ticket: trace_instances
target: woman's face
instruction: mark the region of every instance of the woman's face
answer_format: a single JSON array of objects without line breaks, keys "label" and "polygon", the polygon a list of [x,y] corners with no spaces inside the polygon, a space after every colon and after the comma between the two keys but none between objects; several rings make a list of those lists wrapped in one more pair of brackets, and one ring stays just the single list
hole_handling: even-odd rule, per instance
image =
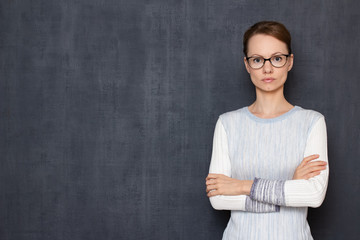
[{"label": "woman's face", "polygon": [[[258,90],[266,92],[272,92],[283,88],[285,82],[287,78],[288,71],[290,71],[293,65],[293,55],[291,54],[287,59],[286,63],[283,67],[279,68],[272,66],[270,62],[266,61],[262,68],[258,69],[254,69],[250,67],[245,57],[244,60],[245,66],[249,74],[250,74],[251,80],[257,89]],[[275,55],[283,54],[287,55],[288,53],[287,47],[285,43],[271,36],[262,34],[258,34],[251,37],[248,42],[248,57],[262,57],[266,59],[270,58]]]}]

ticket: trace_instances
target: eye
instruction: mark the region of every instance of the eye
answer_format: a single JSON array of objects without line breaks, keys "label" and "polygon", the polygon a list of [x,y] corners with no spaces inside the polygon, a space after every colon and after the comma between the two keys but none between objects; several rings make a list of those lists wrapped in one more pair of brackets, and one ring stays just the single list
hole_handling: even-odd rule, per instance
[{"label": "eye", "polygon": [[277,62],[282,62],[284,60],[284,56],[274,56],[273,58],[272,56],[272,61]]},{"label": "eye", "polygon": [[262,63],[263,62],[263,58],[259,57],[254,57],[252,60],[252,62],[258,64],[258,63]]}]

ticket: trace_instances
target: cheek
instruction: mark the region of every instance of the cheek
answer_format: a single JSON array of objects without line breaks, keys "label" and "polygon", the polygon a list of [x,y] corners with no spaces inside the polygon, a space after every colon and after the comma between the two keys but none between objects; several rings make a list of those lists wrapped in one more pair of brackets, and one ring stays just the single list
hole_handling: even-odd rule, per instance
[{"label": "cheek", "polygon": [[284,70],[281,74],[281,79],[285,82],[287,79],[288,74],[288,70],[286,68],[285,71]]},{"label": "cheek", "polygon": [[249,72],[250,78],[256,80],[262,77],[262,75],[261,71],[251,70]]},{"label": "cheek", "polygon": [[256,85],[260,82],[262,78],[261,74],[258,73],[253,71],[250,71],[249,75],[250,75],[251,82],[255,85]]}]

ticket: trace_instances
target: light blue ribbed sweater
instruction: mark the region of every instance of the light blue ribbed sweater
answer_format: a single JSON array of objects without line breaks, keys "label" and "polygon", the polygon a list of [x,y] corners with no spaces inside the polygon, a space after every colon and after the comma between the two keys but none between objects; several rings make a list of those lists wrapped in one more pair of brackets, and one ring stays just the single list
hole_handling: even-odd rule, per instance
[{"label": "light blue ribbed sweater", "polygon": [[231,210],[231,217],[224,232],[223,240],[309,240],[313,239],[306,219],[307,215],[307,207],[319,207],[324,199],[328,181],[328,167],[319,175],[308,180],[291,180],[296,168],[307,155],[320,154],[319,160],[327,161],[327,146],[326,127],[324,117],[319,113],[296,106],[288,112],[278,117],[269,119],[263,119],[255,116],[246,107],[220,115],[215,128],[212,157],[209,172],[224,174],[230,177],[242,180],[254,180],[250,196],[241,195],[237,196],[217,196],[209,198],[214,208],[220,210]]}]

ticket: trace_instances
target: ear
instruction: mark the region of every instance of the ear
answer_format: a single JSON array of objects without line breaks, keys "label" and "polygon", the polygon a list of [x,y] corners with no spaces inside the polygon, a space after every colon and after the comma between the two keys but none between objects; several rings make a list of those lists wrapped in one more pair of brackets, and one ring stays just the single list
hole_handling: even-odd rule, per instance
[{"label": "ear", "polygon": [[292,53],[289,57],[289,61],[288,70],[289,71],[292,69],[294,60],[294,56]]},{"label": "ear", "polygon": [[246,57],[244,57],[244,61],[245,67],[248,73],[250,74],[250,68],[246,59]]}]

